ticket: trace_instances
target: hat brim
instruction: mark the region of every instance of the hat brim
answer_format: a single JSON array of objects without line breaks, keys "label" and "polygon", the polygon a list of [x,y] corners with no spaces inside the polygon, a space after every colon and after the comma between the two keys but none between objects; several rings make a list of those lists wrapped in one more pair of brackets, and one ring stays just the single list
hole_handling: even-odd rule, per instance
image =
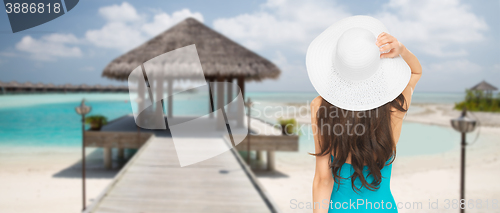
[{"label": "hat brim", "polygon": [[336,47],[339,37],[347,30],[358,27],[366,29],[373,33],[376,38],[382,32],[388,33],[386,27],[378,20],[369,16],[353,16],[338,21],[328,28],[312,41],[307,51],[306,60],[307,71],[312,84],[321,97],[334,106],[344,109],[354,111],[361,111],[373,109],[381,106],[393,100],[401,94],[408,84],[411,76],[411,71],[407,63],[399,56],[392,58],[382,58],[379,65],[379,69],[370,77],[364,80],[354,81],[343,78],[336,69],[334,65],[334,59],[336,52]]}]

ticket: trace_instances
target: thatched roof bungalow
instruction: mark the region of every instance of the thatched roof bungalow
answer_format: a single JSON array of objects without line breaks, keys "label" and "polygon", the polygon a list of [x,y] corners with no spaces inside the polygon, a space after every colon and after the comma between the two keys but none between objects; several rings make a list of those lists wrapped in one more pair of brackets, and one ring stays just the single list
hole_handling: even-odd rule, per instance
[{"label": "thatched roof bungalow", "polygon": [[58,89],[59,87],[51,83],[45,85],[45,89],[50,92],[58,91]]},{"label": "thatched roof bungalow", "polygon": [[47,86],[44,84],[40,82],[36,84],[32,87],[34,87],[36,91],[43,91],[43,92],[47,91]]},{"label": "thatched roof bungalow", "polygon": [[25,82],[21,84],[20,87],[23,91],[33,91],[35,90],[34,86],[35,85],[30,82]]},{"label": "thatched roof bungalow", "polygon": [[88,92],[92,90],[92,87],[86,84],[82,84],[78,86],[77,87],[77,91],[82,92]]},{"label": "thatched roof bungalow", "polygon": [[[147,61],[165,53],[194,44],[196,48],[203,71],[207,82],[211,82],[215,81],[222,82],[224,81],[231,82],[236,79],[244,99],[245,90],[244,81],[260,81],[266,79],[276,79],[280,74],[280,69],[270,61],[251,51],[221,34],[211,29],[195,19],[188,18],[141,45],[120,56],[109,63],[102,72],[102,76],[122,81],[126,81],[132,71]],[[172,99],[173,81],[171,76],[175,76],[175,79],[185,79],[190,77],[180,69],[175,69],[175,67],[189,66],[189,64],[181,64],[184,62],[174,59],[167,58],[157,64],[167,65],[174,68],[164,75],[171,78],[167,84],[168,95],[168,116],[172,116]],[[217,88],[217,96],[224,96],[224,89]],[[231,98],[233,94],[232,88],[228,87],[226,95]],[[218,109],[223,103],[218,100],[217,103]],[[145,96],[139,92],[139,95]],[[211,101],[210,105],[214,105]]]},{"label": "thatched roof bungalow", "polygon": [[471,90],[486,91],[486,92],[491,91],[496,91],[497,89],[497,88],[487,82],[483,80],[483,81],[469,89]]},{"label": "thatched roof bungalow", "polygon": [[92,88],[89,90],[96,92],[103,92],[106,88],[99,84],[95,85],[90,87]]},{"label": "thatched roof bungalow", "polygon": [[483,81],[479,83],[471,88],[470,89],[470,90],[475,91],[480,91],[485,92],[487,96],[492,96],[494,90],[495,92],[497,89],[496,87],[483,80]]},{"label": "thatched roof bungalow", "polygon": [[262,80],[268,78],[277,78],[280,74],[280,69],[268,60],[251,51],[201,23],[194,18],[188,18],[134,49],[115,59],[105,67],[102,73],[103,77],[125,81],[128,77],[132,70],[139,66],[143,63],[161,54],[183,47],[195,44],[205,76],[214,79],[221,77],[228,78],[235,78],[242,77],[248,80]]},{"label": "thatched roof bungalow", "polygon": [[22,85],[16,81],[10,81],[12,82],[8,82],[6,85],[7,88],[11,91],[16,91],[21,89],[22,87]]},{"label": "thatched roof bungalow", "polygon": [[59,86],[63,92],[71,92],[76,91],[78,87],[68,83],[67,84],[61,85]]}]

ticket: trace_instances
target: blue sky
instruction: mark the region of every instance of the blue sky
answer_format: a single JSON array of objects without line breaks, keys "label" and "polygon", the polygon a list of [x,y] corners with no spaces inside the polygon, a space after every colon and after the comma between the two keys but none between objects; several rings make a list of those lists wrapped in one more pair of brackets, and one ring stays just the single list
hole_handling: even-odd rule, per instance
[{"label": "blue sky", "polygon": [[61,84],[67,83],[80,84],[124,84],[101,77],[101,71],[110,61],[172,26],[187,17],[195,17],[209,26],[272,61],[282,69],[282,76],[278,79],[249,84],[248,91],[314,91],[307,76],[305,65],[305,56],[308,44],[325,29],[336,21],[352,15],[369,15],[380,19],[394,36],[407,46],[421,61],[424,73],[416,91],[460,92],[483,79],[500,88],[500,1],[428,0],[416,1],[404,0],[344,1],[318,0],[298,1],[294,0],[224,1],[153,1],[82,0],[72,11],[52,21],[28,30],[12,34],[6,12],[0,16],[0,81],[39,82]]}]

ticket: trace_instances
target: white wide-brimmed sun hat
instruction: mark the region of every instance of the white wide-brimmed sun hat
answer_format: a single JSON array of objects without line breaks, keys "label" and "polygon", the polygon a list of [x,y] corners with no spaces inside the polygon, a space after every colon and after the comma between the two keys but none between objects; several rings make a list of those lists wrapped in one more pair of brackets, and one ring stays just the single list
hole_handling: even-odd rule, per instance
[{"label": "white wide-brimmed sun hat", "polygon": [[369,16],[353,16],[341,20],[333,24],[312,41],[307,51],[306,60],[306,65],[310,81],[321,97],[334,106],[347,110],[360,111],[374,109],[392,101],[400,95],[409,82],[411,75],[411,70],[405,61],[399,56],[392,58],[380,58],[380,52],[376,42],[378,35],[383,32],[389,33],[381,21]]}]

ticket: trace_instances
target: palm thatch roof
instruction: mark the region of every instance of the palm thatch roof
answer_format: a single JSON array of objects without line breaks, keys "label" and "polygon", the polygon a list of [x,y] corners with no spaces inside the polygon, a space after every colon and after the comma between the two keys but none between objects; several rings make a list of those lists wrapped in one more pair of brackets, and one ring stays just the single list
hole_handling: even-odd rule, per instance
[{"label": "palm thatch roof", "polygon": [[493,91],[497,90],[497,88],[483,80],[483,81],[469,89],[472,90],[489,91]]},{"label": "palm thatch roof", "polygon": [[40,82],[36,84],[33,86],[36,88],[46,88],[46,85]]},{"label": "palm thatch roof", "polygon": [[89,90],[92,88],[92,87],[86,84],[80,84],[82,85],[78,85],[77,88],[80,90],[86,90],[84,91]]},{"label": "palm thatch roof", "polygon": [[[102,76],[113,79],[122,80],[127,80],[129,75],[132,71],[143,63],[155,57],[167,52],[183,47],[195,44],[205,76],[206,78],[229,77],[245,77],[246,80],[255,80],[259,81],[268,78],[277,78],[281,72],[278,67],[268,60],[249,50],[192,18],[188,18],[127,53],[115,59],[104,68]],[[175,69],[167,72],[179,72],[174,75],[182,78],[182,71],[177,71]],[[166,61],[163,63],[172,65],[173,61]]]},{"label": "palm thatch roof", "polygon": [[57,88],[57,86],[53,85],[55,84],[50,83],[46,85],[46,88],[53,89],[53,88]]},{"label": "palm thatch roof", "polygon": [[60,88],[71,89],[77,88],[77,86],[67,83],[68,84],[61,85],[59,86]]},{"label": "palm thatch roof", "polygon": [[6,87],[10,87],[14,88],[21,87],[21,84],[16,81],[13,81],[9,82],[3,85]]},{"label": "palm thatch roof", "polygon": [[21,86],[21,87],[30,88],[34,86],[35,85],[30,82],[24,82],[26,83],[22,83]]}]

